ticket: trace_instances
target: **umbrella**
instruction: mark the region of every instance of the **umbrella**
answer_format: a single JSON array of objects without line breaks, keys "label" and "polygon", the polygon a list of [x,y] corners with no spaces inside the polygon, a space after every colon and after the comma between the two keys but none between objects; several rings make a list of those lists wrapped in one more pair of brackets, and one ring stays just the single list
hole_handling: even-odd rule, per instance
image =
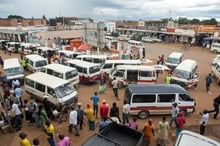
[{"label": "umbrella", "polygon": [[166,67],[168,66],[162,65],[153,65],[153,67],[157,70],[170,70],[170,68]]},{"label": "umbrella", "polygon": [[77,49],[78,51],[82,51],[91,50],[92,48],[92,46],[85,44],[80,45]]}]

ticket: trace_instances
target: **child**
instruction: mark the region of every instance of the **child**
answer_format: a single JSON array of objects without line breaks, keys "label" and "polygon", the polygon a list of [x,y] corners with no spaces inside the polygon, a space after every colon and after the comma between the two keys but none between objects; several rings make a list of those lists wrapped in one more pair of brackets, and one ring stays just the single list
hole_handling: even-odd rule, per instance
[{"label": "child", "polygon": [[138,120],[136,119],[138,118],[134,117],[132,122],[129,123],[129,127],[135,130],[138,130],[138,125],[136,121]]}]

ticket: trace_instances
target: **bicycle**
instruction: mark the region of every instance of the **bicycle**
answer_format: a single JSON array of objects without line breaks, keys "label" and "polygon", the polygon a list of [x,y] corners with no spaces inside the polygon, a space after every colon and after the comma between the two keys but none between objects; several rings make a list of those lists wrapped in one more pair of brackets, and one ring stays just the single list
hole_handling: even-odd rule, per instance
[{"label": "bicycle", "polygon": [[55,119],[57,119],[59,123],[66,122],[68,118],[68,111],[70,106],[63,106],[61,110],[59,112],[57,109],[53,110],[53,114]]}]

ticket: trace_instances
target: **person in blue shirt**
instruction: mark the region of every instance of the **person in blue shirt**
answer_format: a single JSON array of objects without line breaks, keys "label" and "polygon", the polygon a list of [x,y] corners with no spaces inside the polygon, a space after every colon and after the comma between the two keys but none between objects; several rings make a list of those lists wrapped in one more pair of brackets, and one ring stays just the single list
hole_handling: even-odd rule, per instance
[{"label": "person in blue shirt", "polygon": [[20,87],[21,86],[15,86],[15,90],[14,91],[15,95],[19,102],[19,106],[22,107],[23,107],[23,103],[21,97],[22,99],[22,95],[23,91]]},{"label": "person in blue shirt", "polygon": [[96,91],[93,96],[92,95],[91,99],[93,102],[93,108],[96,118],[98,117],[98,104],[100,99]]},{"label": "person in blue shirt", "polygon": [[212,82],[212,76],[210,72],[206,77],[206,90],[208,94],[211,94],[210,90],[210,86]]}]

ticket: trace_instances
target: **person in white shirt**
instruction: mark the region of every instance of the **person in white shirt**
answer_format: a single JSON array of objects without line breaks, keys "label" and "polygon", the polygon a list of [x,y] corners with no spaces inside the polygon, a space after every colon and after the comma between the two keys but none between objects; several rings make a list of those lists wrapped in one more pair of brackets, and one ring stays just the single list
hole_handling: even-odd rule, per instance
[{"label": "person in white shirt", "polygon": [[208,110],[204,110],[202,114],[201,112],[200,114],[202,117],[201,116],[200,127],[200,135],[204,135],[205,131],[205,128],[208,122],[209,116]]},{"label": "person in white shirt", "polygon": [[75,130],[75,136],[80,136],[79,133],[77,125],[77,112],[73,106],[69,116],[69,132],[72,132],[72,128],[76,129]]},{"label": "person in white shirt", "polygon": [[21,84],[19,81],[20,80],[14,79],[13,78],[12,85],[12,89],[15,90],[15,86],[19,87]]},{"label": "person in white shirt", "polygon": [[15,130],[21,130],[22,126],[22,122],[21,117],[22,113],[20,109],[18,104],[16,103],[18,102],[13,102],[12,107],[12,113],[13,111],[16,116],[15,119],[16,117],[16,127],[17,129]]},{"label": "person in white shirt", "polygon": [[115,96],[117,99],[118,100],[119,100],[118,95],[118,80],[116,80],[115,76],[114,79],[111,84],[112,84],[113,88],[113,92]]},{"label": "person in white shirt", "polygon": [[124,125],[128,125],[129,123],[129,121],[128,116],[130,111],[130,107],[126,100],[125,99],[122,111],[123,123]]},{"label": "person in white shirt", "polygon": [[176,102],[172,104],[172,117],[170,121],[169,126],[171,126],[173,122],[176,122],[176,118],[179,112],[179,109],[177,103]]}]

